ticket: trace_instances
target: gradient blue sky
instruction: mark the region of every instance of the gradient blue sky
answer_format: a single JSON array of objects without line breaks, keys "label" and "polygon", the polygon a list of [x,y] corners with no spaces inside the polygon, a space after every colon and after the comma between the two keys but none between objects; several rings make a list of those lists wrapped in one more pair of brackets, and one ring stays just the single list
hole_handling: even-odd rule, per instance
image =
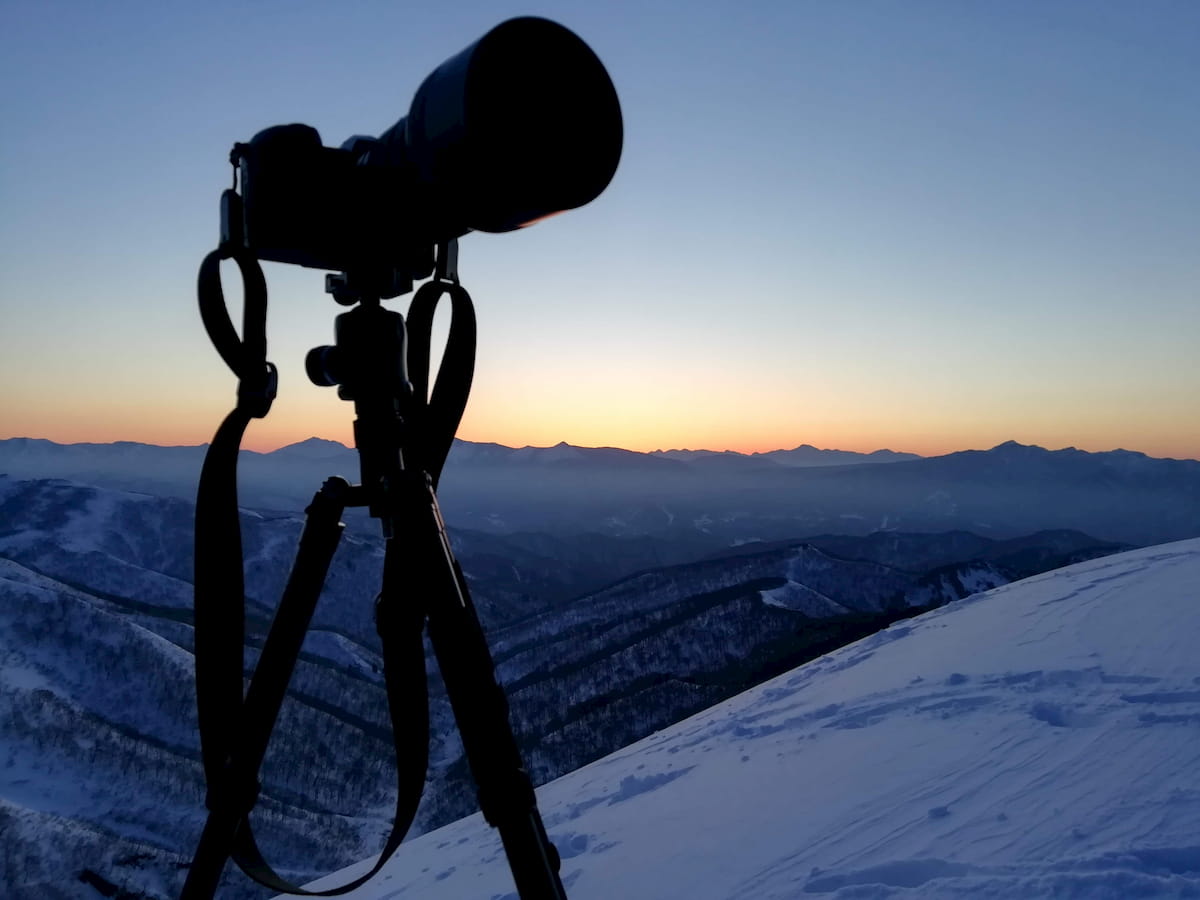
[{"label": "gradient blue sky", "polygon": [[[942,452],[1009,440],[1099,450],[1122,446],[1164,456],[1200,457],[1200,2],[1022,2],[436,3],[372,2],[2,2],[0,29],[0,436],[194,443],[206,441],[233,398],[233,380],[205,338],[194,303],[195,267],[216,241],[218,194],[229,183],[228,148],[268,125],[303,120],[334,145],[352,133],[378,133],[404,114],[417,83],[434,66],[510,15],[545,14],[576,30],[606,62],[624,104],[626,152],[612,187],[593,204],[518,234],[464,238],[460,269],[480,312],[477,384],[460,436],[509,443],[768,449],[796,445]],[[331,338],[334,307],[316,271],[269,265],[271,358],[281,367],[281,399],[249,443],[265,449],[315,434],[349,442],[351,408],[303,377],[304,351]]]}]

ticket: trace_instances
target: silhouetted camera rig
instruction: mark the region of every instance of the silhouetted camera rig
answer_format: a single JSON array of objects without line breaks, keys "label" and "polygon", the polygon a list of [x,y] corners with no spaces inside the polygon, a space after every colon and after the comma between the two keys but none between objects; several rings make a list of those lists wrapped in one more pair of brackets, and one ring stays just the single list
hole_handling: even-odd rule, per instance
[{"label": "silhouetted camera rig", "polygon": [[[233,149],[234,187],[221,197],[221,245],[202,262],[198,283],[202,319],[218,352],[239,378],[237,407],[224,419],[206,455],[197,497],[195,560],[195,648],[197,704],[209,815],[183,891],[184,900],[211,899],[229,856],[253,879],[280,892],[307,893],[270,869],[257,848],[248,817],[257,799],[259,768],[341,532],[344,507],[364,505],[381,523],[386,545],[381,589],[375,603],[399,779],[394,825],[376,865],[363,877],[321,894],[345,893],[375,875],[399,844],[417,812],[428,762],[429,719],[423,636],[426,625],[488,823],[498,829],[522,900],[565,897],[556,850],[548,838],[509,723],[507,702],[438,507],[435,488],[469,394],[475,355],[475,311],[456,274],[457,238],[472,230],[506,232],[589,202],[605,189],[619,164],[623,135],[618,96],[600,60],[580,38],[552,21],[528,17],[506,21],[432,72],[417,91],[407,115],[377,138],[355,136],[336,149],[323,146],[316,129],[298,124],[271,127]],[[313,349],[305,362],[310,379],[354,403],[360,484],[330,477],[309,506],[294,565],[248,687],[243,695],[244,581],[236,482],[237,455],[248,422],[267,415],[276,391],[276,368],[266,360],[266,287],[259,259],[327,269],[326,290],[351,310],[336,317],[335,345]],[[238,263],[244,286],[244,321],[240,338],[225,307],[218,267],[223,258]],[[452,300],[449,336],[436,379],[429,372],[433,315],[443,294]],[[382,306],[425,278],[405,317]]]}]

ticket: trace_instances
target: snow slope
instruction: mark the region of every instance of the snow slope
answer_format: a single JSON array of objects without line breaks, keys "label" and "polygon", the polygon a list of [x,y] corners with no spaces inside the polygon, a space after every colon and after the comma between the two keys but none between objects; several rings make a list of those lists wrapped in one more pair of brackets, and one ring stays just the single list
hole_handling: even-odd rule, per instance
[{"label": "snow slope", "polygon": [[[563,858],[562,872],[571,898],[824,898],[1200,897],[1200,538],[1106,557],[973,596],[849,645],[539,789],[540,808]],[[407,843],[377,879],[351,896],[362,898],[515,898],[499,840],[476,815]],[[359,864],[327,882],[364,870]]]}]

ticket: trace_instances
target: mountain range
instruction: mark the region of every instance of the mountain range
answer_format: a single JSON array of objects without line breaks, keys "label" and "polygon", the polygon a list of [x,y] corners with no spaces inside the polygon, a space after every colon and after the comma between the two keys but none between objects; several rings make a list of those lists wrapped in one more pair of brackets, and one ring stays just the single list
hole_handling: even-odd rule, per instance
[{"label": "mountain range", "polygon": [[[860,454],[856,463],[845,466],[842,451],[818,451],[831,465],[785,465],[771,460],[772,455],[640,453],[612,448],[514,448],[455,441],[438,494],[447,522],[462,528],[499,535],[528,532],[558,535],[597,534],[615,538],[655,538],[666,544],[666,560],[680,560],[742,542],[779,540],[820,533],[867,534],[878,531],[933,532],[963,530],[994,538],[1008,538],[1046,529],[1078,530],[1104,540],[1143,545],[1200,535],[1200,460],[1156,459],[1133,451],[1088,452],[1070,448],[1055,451],[1009,442],[985,451],[964,451],[931,458],[906,459]],[[101,486],[193,499],[204,447],[157,447],[141,444],[67,445],[22,438],[0,441],[0,472],[21,478],[66,478]],[[356,453],[335,442],[313,439],[266,454],[244,452],[239,473],[241,503],[256,509],[302,510],[325,478],[336,473],[357,481]]]},{"label": "mountain range", "polygon": [[[1200,531],[1199,464],[1127,453],[1093,454],[1008,445],[944,457],[806,467],[716,453],[691,459],[602,448],[523,448],[457,443],[441,487],[452,539],[485,626],[525,758],[538,782],[551,780],[826,652],[926,610],[1041,572],[1125,550],[1137,535]],[[101,896],[174,897],[202,822],[203,790],[196,745],[191,653],[192,490],[204,448],[161,448],[138,444],[64,445],[21,439],[0,442],[0,553],[0,821],[13,838],[0,866],[5,897],[76,897],[80,878]],[[374,522],[353,517],[328,579],[264,768],[258,827],[269,856],[298,878],[310,877],[371,853],[384,832],[391,803],[390,738],[370,599],[377,589],[383,550]],[[251,670],[283,585],[302,523],[296,484],[308,491],[329,473],[354,474],[355,454],[339,444],[314,439],[267,454],[244,454],[241,476],[248,621],[247,673]],[[431,663],[432,764],[416,831],[435,828],[475,809],[466,766],[439,678]],[[867,530],[867,519],[813,502],[890,504],[935,486],[919,513],[884,513],[886,530]],[[1010,503],[977,530],[947,527],[1006,497]],[[262,897],[241,875],[230,873],[221,896]],[[1062,522],[1119,525],[1097,537]]]},{"label": "mountain range", "polygon": [[[191,654],[191,504],[183,500],[50,480],[0,479],[0,726],[6,758],[0,777],[0,815],[15,834],[0,880],[12,897],[74,896],[70,885],[85,875],[135,896],[172,897],[202,824],[203,790],[196,740]],[[818,654],[925,608],[1059,564],[1121,549],[1080,534],[1056,532],[1003,542],[962,533],[834,537],[739,547],[692,562],[645,568],[601,588],[568,597],[568,584],[586,579],[601,562],[587,557],[583,574],[571,574],[574,562],[513,549],[535,543],[531,535],[504,537],[451,530],[486,629],[525,758],[538,782],[554,778]],[[345,864],[377,844],[391,804],[390,738],[371,603],[382,567],[382,541],[372,533],[347,534],[328,578],[264,767],[258,830],[269,855],[299,878]],[[290,563],[302,519],[295,513],[243,511],[242,522],[247,566],[248,672],[252,669]],[[431,684],[432,766],[417,832],[468,814],[476,807],[441,681],[435,671]],[[229,874],[222,896],[262,896],[239,875]]]},{"label": "mountain range", "polygon": [[747,465],[747,460],[769,462],[785,466],[800,467],[893,462],[920,459],[918,454],[898,452],[886,449],[865,453],[817,448],[809,444],[803,444],[790,450],[777,450],[744,454],[736,451],[680,450],[655,451],[652,455],[689,461],[701,461],[707,464],[719,461],[731,465]]}]

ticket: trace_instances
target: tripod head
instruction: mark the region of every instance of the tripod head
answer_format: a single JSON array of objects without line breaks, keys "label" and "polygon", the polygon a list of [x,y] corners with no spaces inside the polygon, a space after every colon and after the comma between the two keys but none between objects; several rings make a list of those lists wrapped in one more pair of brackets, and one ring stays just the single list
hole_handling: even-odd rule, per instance
[{"label": "tripod head", "polygon": [[403,315],[383,308],[378,297],[361,297],[355,309],[337,316],[335,320],[335,344],[315,347],[306,355],[305,366],[308,377],[316,386],[337,386],[339,398],[349,401],[368,402],[368,398],[381,393],[395,400],[395,412],[400,415],[413,390],[407,375],[407,336]]},{"label": "tripod head", "polygon": [[385,309],[377,298],[362,298],[354,309],[337,316],[335,323],[335,345],[315,347],[306,357],[306,369],[310,379],[319,386],[338,386],[338,397],[355,403],[354,437],[360,458],[361,483],[367,496],[369,513],[383,521],[385,538],[393,534],[386,499],[391,487],[404,467],[403,450],[404,432],[413,398],[413,387],[407,376],[406,363],[407,340],[404,318],[400,313]]},{"label": "tripod head", "polygon": [[[382,520],[385,538],[392,535],[388,496],[405,470],[426,471],[435,486],[465,405],[473,373],[475,342],[474,312],[470,297],[457,279],[457,242],[453,240],[439,244],[434,279],[422,286],[410,305],[408,325],[401,314],[384,308],[378,296],[357,290],[359,283],[351,273],[327,277],[327,289],[341,304],[354,303],[356,307],[335,317],[335,344],[315,347],[306,355],[306,371],[311,381],[318,386],[337,386],[339,398],[355,403],[354,441],[360,457],[361,483],[367,495],[370,514]],[[442,363],[430,397],[428,372],[433,314],[442,293],[449,293],[452,301],[451,329]],[[415,381],[409,378],[410,362]]]}]

